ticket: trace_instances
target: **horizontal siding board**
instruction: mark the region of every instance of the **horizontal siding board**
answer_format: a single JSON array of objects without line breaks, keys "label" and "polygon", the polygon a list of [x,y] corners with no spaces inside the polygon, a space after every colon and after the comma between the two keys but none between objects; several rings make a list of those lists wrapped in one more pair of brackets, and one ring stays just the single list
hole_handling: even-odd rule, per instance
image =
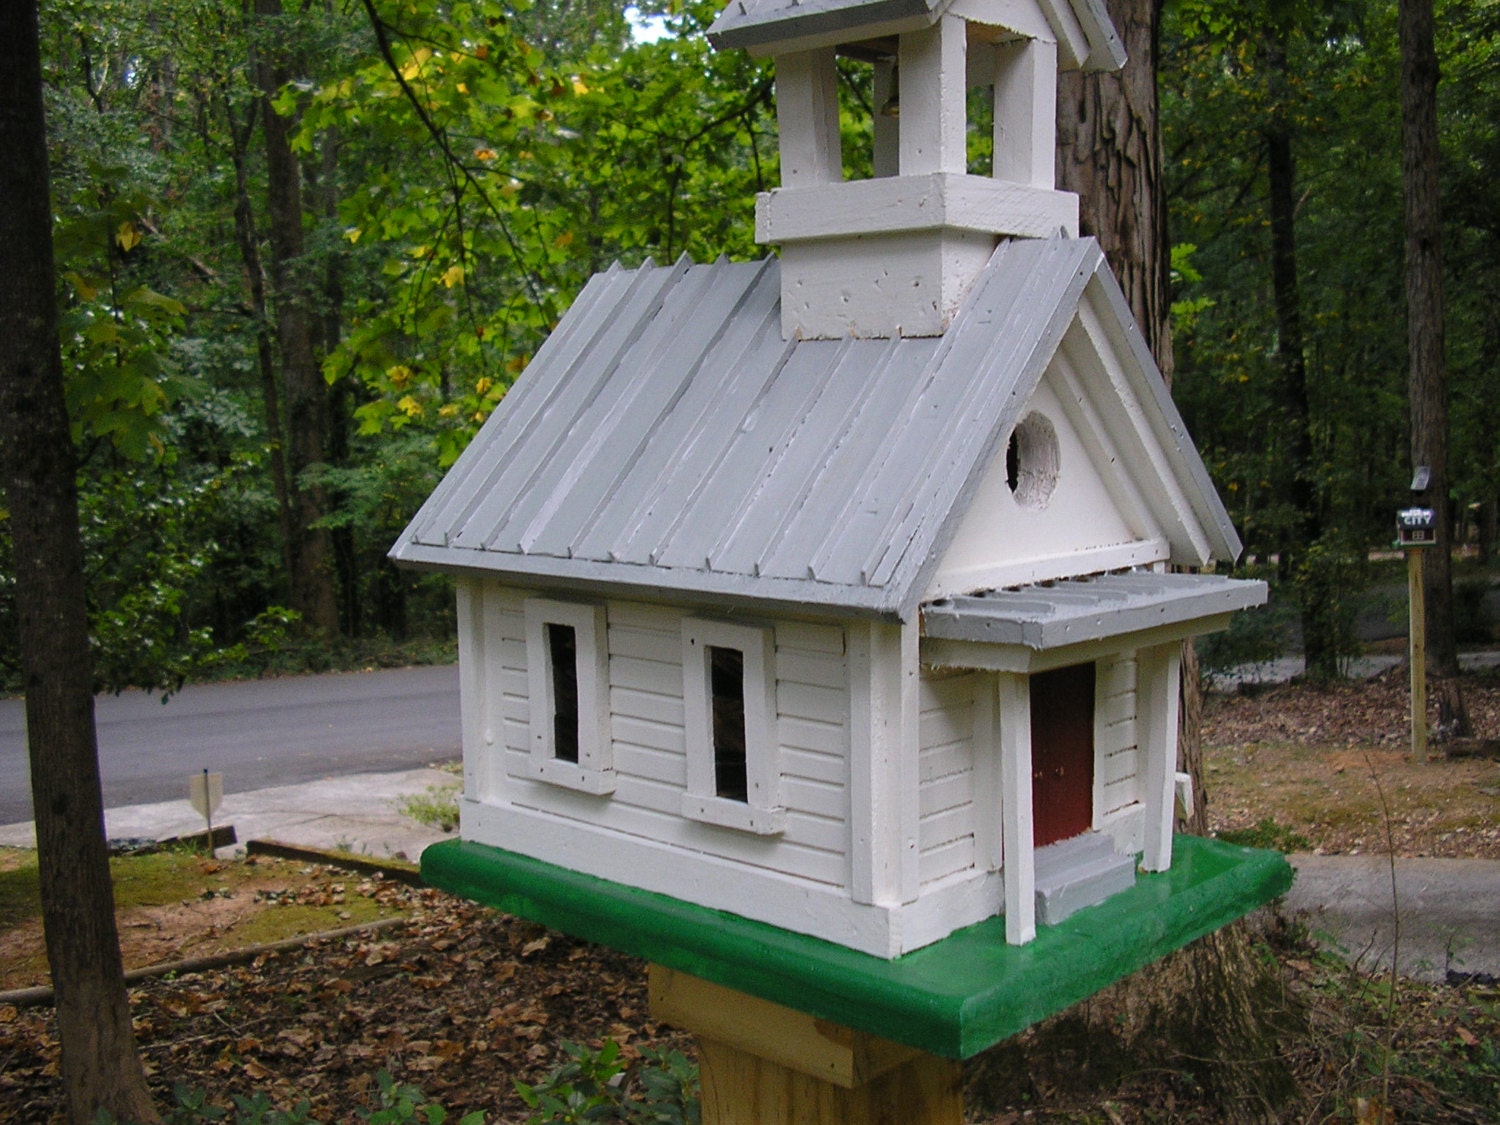
[{"label": "horizontal siding board", "polygon": [[840,625],[824,625],[802,622],[778,622],[776,632],[778,648],[842,656],[846,651],[844,628]]},{"label": "horizontal siding board", "polygon": [[952,774],[921,786],[919,800],[920,814],[925,817],[935,813],[969,804],[972,800],[972,779],[968,773]]},{"label": "horizontal siding board", "polygon": [[[848,809],[847,792],[840,786],[812,781],[790,775],[783,778],[782,795],[784,805],[801,813],[812,814],[843,825],[847,819]],[[844,829],[840,827],[840,836],[837,849],[842,850]]]},{"label": "horizontal siding board", "polygon": [[613,686],[610,693],[610,708],[613,716],[633,717],[682,728],[685,723],[683,702],[680,695],[674,696]]},{"label": "horizontal siding board", "polygon": [[972,771],[974,764],[974,752],[971,742],[967,740],[930,748],[924,748],[920,757],[920,780],[924,784],[954,775]]},{"label": "horizontal siding board", "polygon": [[626,739],[617,738],[613,744],[614,763],[617,774],[668,785],[680,791],[686,786],[686,755],[656,746],[643,745]]},{"label": "horizontal siding board", "polygon": [[923,817],[921,824],[921,846],[925,851],[967,836],[972,837],[974,830],[973,806],[965,805],[943,810]]},{"label": "horizontal siding board", "polygon": [[776,685],[776,703],[778,714],[792,717],[817,719],[842,723],[848,721],[848,694],[843,688],[829,688],[782,681]]},{"label": "horizontal siding board", "polygon": [[616,745],[626,743],[639,747],[665,753],[685,755],[685,735],[681,725],[640,718],[635,716],[616,713],[611,718],[611,733]]},{"label": "horizontal siding board", "polygon": [[779,680],[832,689],[842,692],[847,689],[848,675],[843,657],[817,652],[787,648],[778,643],[776,655],[776,673]]},{"label": "horizontal siding board", "polygon": [[930,884],[975,867],[975,854],[974,839],[970,836],[951,841],[921,853],[918,862],[919,880],[924,885]]},{"label": "horizontal siding board", "polygon": [[849,739],[847,727],[843,724],[783,715],[778,718],[779,740],[783,746],[823,755],[841,763],[847,759]]}]

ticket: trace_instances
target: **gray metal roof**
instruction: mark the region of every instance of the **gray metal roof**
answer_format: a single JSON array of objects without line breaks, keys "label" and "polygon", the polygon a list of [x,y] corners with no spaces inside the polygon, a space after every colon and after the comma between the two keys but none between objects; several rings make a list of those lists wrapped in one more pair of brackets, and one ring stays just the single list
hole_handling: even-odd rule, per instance
[{"label": "gray metal roof", "polygon": [[398,561],[584,589],[602,583],[647,594],[752,601],[774,607],[831,608],[911,619],[975,489],[1030,396],[1089,288],[1115,318],[1139,369],[1140,395],[1158,405],[1157,436],[1217,558],[1237,556],[1239,544],[1093,239],[1007,241],[996,251],[942,338],[785,341],[781,335],[778,261],[613,269],[592,279],[527,369],[391,550]]},{"label": "gray metal roof", "polygon": [[[894,24],[931,25],[951,4],[953,0],[733,0],[718,16],[707,32],[711,42],[717,49],[750,48],[816,36],[837,35],[842,42],[860,39],[865,29]],[[1044,11],[1053,4],[1070,9],[1088,42],[1088,57],[1082,63],[1084,69],[1119,69],[1127,61],[1123,46],[1109,16],[1105,0],[1041,0]]]},{"label": "gray metal roof", "polygon": [[1268,591],[1265,582],[1230,579],[1213,575],[1129,573],[1053,582],[937,600],[922,607],[923,634],[935,638],[1022,646],[1040,651],[1161,627],[1203,620],[1265,603]]}]

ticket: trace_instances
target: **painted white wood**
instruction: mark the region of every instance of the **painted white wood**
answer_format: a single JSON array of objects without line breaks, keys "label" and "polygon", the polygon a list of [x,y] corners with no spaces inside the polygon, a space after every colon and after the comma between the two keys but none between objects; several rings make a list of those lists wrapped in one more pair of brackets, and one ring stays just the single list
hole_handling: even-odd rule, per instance
[{"label": "painted white wood", "polygon": [[[785,831],[786,811],[781,804],[780,767],[776,729],[775,643],[772,628],[688,617],[682,624],[682,648],[688,788],[681,800],[681,812],[692,819],[767,835]],[[738,650],[743,656],[744,705],[747,787],[746,802],[716,796],[709,660],[712,646]]]},{"label": "painted white wood", "polygon": [[1125,648],[1146,647],[1176,643],[1186,638],[1227,628],[1231,614],[1226,613],[1196,620],[1039,652],[1017,645],[994,645],[937,638],[924,638],[921,643],[922,663],[935,668],[981,670],[1021,674],[1028,674],[1091,661]]},{"label": "painted white wood", "polygon": [[899,117],[886,111],[895,90],[893,81],[895,69],[894,60],[881,59],[873,64],[872,96],[874,115],[872,124],[873,140],[872,164],[874,178],[892,177],[899,174]]},{"label": "painted white wood", "polygon": [[[1002,563],[953,566],[936,573],[923,601],[989,589],[997,589],[1148,566],[1167,557],[1169,546],[1165,539],[1147,539],[1063,553],[1013,559]],[[1198,632],[1215,631],[1209,627]]]},{"label": "painted white wood", "polygon": [[1002,821],[1004,865],[1006,941],[1014,946],[1034,940],[1036,932],[1032,791],[1032,757],[1029,682],[1025,676],[1003,674],[997,677],[997,706],[1004,811]]},{"label": "painted white wood", "polygon": [[[1078,203],[1076,194],[953,171],[943,171],[845,182],[805,188],[779,188],[756,196],[756,242],[782,244],[801,240],[900,233],[945,228],[1001,236],[1035,237],[1078,236]],[[903,107],[901,130],[909,128]]]},{"label": "painted white wood", "polygon": [[915,738],[906,739],[907,728],[916,718],[907,719],[907,695],[902,667],[903,627],[880,622],[849,625],[849,671],[851,691],[850,762],[850,886],[857,902],[894,906],[908,900],[904,864],[906,807],[902,788],[904,771],[903,757],[915,760]]},{"label": "painted white wood", "polygon": [[1126,358],[1131,354],[1112,326],[1113,317],[1101,315],[1100,309],[1107,301],[1096,278],[1085,289],[1085,297],[1079,307],[1077,325],[1087,336],[1098,368],[1115,392],[1111,401],[1124,411],[1124,419],[1135,439],[1138,453],[1145,461],[1135,478],[1152,482],[1151,496],[1165,502],[1163,506],[1172,513],[1173,562],[1181,566],[1204,566],[1212,559],[1212,546],[1177,475],[1172,471],[1166,449],[1154,427],[1161,421],[1155,410],[1147,411],[1142,395],[1132,381],[1150,377]]},{"label": "painted white wood", "polygon": [[[530,756],[528,772],[531,777],[601,795],[612,792],[614,783],[608,687],[609,679],[605,606],[540,598],[527,598],[524,605],[530,720]],[[555,712],[554,689],[547,625],[566,625],[574,630],[578,721],[577,763],[557,759],[553,718]]]},{"label": "painted white wood", "polygon": [[966,30],[964,20],[944,13],[931,28],[906,33],[899,39],[898,62],[901,77],[900,176],[904,177],[936,172],[962,173],[966,165]]},{"label": "painted white wood", "polygon": [[1177,741],[1179,710],[1180,646],[1162,645],[1143,650],[1137,655],[1139,716],[1138,727],[1145,760],[1143,775],[1145,817],[1142,867],[1148,871],[1165,871],[1171,866],[1174,817]]},{"label": "painted white wood", "polygon": [[923,669],[919,684],[919,752],[920,880],[923,887],[975,866],[974,745],[975,697],[978,678],[972,675],[931,674]]},{"label": "painted white wood", "polygon": [[1110,835],[1116,851],[1122,855],[1140,854],[1143,848],[1144,830],[1144,807],[1138,803],[1131,803],[1114,810],[1103,817],[1100,830]]},{"label": "painted white wood", "polygon": [[492,796],[490,774],[495,765],[492,749],[493,739],[489,724],[490,699],[486,687],[485,633],[483,611],[484,597],[483,580],[463,575],[456,582],[456,609],[460,688],[460,713],[463,771],[463,793],[473,801]]},{"label": "painted white wood", "polygon": [[1148,564],[1166,557],[1167,547],[1154,524],[1116,503],[1117,491],[1110,481],[1118,466],[1096,461],[1097,443],[1086,439],[1057,391],[1051,367],[1021,413],[1022,419],[1040,414],[1052,424],[1057,446],[1057,485],[1043,508],[1020,504],[1007,483],[1006,451],[1002,444],[981,479],[936,571],[927,599],[984,589]]},{"label": "painted white wood", "polygon": [[787,338],[826,339],[940,335],[995,247],[993,236],[950,230],[886,236],[806,241],[784,244],[781,255],[782,329]]},{"label": "painted white wood", "polygon": [[903,18],[877,21],[862,25],[852,34],[848,28],[791,36],[781,40],[748,46],[745,51],[752,57],[762,58],[773,57],[787,53],[848,44],[855,39],[882,39],[925,27],[931,22],[924,13]]},{"label": "painted white wood", "polygon": [[974,811],[975,861],[980,870],[997,871],[1003,866],[1003,790],[997,709],[997,689],[992,676],[977,674],[974,704]]},{"label": "painted white wood", "polygon": [[1057,44],[1033,39],[998,45],[995,50],[992,175],[998,180],[1011,181],[1050,191],[1055,187],[1057,76]]},{"label": "painted white wood", "polygon": [[1052,38],[1054,33],[1038,0],[954,0],[948,10],[972,23],[987,27],[1008,29],[1028,38]]},{"label": "painted white wood", "polygon": [[843,178],[834,49],[829,47],[781,55],[775,58],[775,87],[782,185],[799,187],[838,182]]}]

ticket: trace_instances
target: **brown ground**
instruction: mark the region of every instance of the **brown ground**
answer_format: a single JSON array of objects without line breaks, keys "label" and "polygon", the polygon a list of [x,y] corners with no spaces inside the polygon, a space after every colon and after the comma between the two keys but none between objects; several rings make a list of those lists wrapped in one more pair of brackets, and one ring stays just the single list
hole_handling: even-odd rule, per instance
[{"label": "brown ground", "polygon": [[[562,1043],[621,1042],[628,1060],[652,1045],[691,1050],[683,1038],[648,1019],[641,963],[436,893],[380,883],[372,893],[413,913],[401,927],[208,973],[154,979],[131,990],[143,1056],[165,1102],[177,1081],[208,1090],[223,1105],[232,1094],[264,1092],[284,1107],[306,1098],[317,1121],[350,1121],[375,1102],[377,1069],[417,1085],[452,1111],[486,1110],[491,1123],[527,1120],[513,1082],[536,1083],[564,1059]],[[1398,852],[1500,857],[1500,765],[1492,761],[1413,763],[1404,760],[1405,686],[1396,675],[1361,686],[1277,688],[1255,696],[1212,697],[1205,712],[1211,815],[1219,830],[1265,825],[1330,852],[1383,848],[1382,792]],[[1283,1121],[1374,1121],[1384,1095],[1402,1121],[1481,1122],[1500,1120],[1500,992],[1493,987],[1402,986],[1390,1010],[1385,986],[1319,959],[1292,926],[1271,924],[1262,1015],[1276,1021],[1278,1050],[1299,1091],[1274,1116]],[[967,1066],[969,1119],[995,1125],[1019,1122],[1214,1122],[1229,1119],[1221,1059],[1201,1036],[1187,1048],[1155,1028],[1125,1030],[1131,997],[1110,994],[984,1055]],[[53,1121],[60,1105],[49,1008],[0,1004],[0,1122]],[[128,962],[156,961],[173,947],[171,933],[220,924],[247,904],[231,900],[121,917]],[[1500,731],[1500,681],[1469,679],[1465,696],[1481,733]],[[311,872],[298,894],[339,881],[360,882],[334,872]],[[1388,1034],[1393,1051],[1388,1089],[1380,1066]]]}]

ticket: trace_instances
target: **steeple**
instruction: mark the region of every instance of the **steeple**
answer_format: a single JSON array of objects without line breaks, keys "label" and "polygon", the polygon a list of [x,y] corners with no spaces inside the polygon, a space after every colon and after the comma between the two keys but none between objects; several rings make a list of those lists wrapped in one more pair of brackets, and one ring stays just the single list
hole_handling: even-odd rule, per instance
[{"label": "steeple", "polygon": [[[782,185],[756,199],[756,241],[780,246],[783,333],[788,339],[941,335],[970,285],[1002,238],[1077,236],[1078,198],[1054,188],[1057,74],[1060,69],[1117,69],[1124,55],[1101,0],[736,0],[715,20],[708,37],[719,49],[742,48],[774,59]],[[844,181],[835,67],[840,56],[872,66],[874,178]],[[993,158],[989,176],[969,174],[966,150],[968,91],[977,86],[992,92],[994,112]]]}]

